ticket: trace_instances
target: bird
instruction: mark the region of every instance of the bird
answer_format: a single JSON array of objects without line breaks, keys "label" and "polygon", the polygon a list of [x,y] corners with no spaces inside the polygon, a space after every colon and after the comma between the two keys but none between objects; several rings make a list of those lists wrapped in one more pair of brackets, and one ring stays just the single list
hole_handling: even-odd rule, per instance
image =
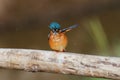
[{"label": "bird", "polygon": [[49,26],[50,30],[51,29],[48,35],[48,40],[50,48],[55,51],[60,52],[65,52],[66,51],[66,47],[68,43],[68,39],[66,35],[66,31],[67,32],[73,29],[74,28],[78,27],[78,24],[73,25],[69,27],[62,29],[61,30],[61,25],[57,22],[51,22]]}]

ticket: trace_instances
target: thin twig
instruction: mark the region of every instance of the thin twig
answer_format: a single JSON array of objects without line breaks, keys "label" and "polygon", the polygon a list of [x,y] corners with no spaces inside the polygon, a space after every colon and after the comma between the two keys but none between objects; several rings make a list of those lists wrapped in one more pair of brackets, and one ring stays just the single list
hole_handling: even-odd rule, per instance
[{"label": "thin twig", "polygon": [[43,71],[46,72],[50,72],[66,74],[70,74],[79,75],[95,77],[107,78],[116,79],[120,79],[120,58],[110,57],[95,56],[91,55],[78,54],[65,52],[61,52],[47,51],[40,50],[22,49],[2,49],[1,47],[0,52],[0,67],[5,68],[19,69],[29,71],[35,72],[39,72]]}]

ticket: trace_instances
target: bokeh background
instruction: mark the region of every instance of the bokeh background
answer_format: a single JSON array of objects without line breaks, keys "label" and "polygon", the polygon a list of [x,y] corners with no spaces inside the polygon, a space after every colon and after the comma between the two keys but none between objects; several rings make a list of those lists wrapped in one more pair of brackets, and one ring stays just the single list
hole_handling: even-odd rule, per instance
[{"label": "bokeh background", "polygon": [[[0,0],[0,48],[18,48],[31,49],[52,50],[49,48],[48,41],[48,37],[47,37],[50,30],[48,27],[51,22],[56,21],[60,23],[62,27],[63,28],[68,27],[74,24],[79,24],[79,27],[71,31],[66,34],[68,36],[69,42],[67,47],[67,51],[70,52],[82,53],[87,54],[95,55],[110,56],[114,56],[119,57],[120,55],[120,0]],[[48,73],[42,72],[34,73],[16,70],[12,70],[4,69],[0,68],[0,80],[107,80],[109,79],[95,78],[88,77],[69,75],[58,74],[52,73]]]}]

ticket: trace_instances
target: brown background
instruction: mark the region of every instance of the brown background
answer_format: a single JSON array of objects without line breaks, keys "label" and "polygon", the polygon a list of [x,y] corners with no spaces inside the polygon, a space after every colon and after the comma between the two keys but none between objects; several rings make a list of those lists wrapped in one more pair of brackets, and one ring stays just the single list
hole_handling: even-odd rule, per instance
[{"label": "brown background", "polygon": [[[0,47],[3,48],[26,48],[33,49],[50,50],[48,43],[47,36],[49,32],[50,31],[48,27],[50,23],[50,22],[55,21],[59,22],[63,28],[70,26],[77,23],[81,25],[80,26],[72,31],[67,33],[68,39],[69,39],[69,43],[66,51],[73,52],[89,54],[103,55],[105,54],[100,54],[101,50],[101,49],[98,48],[94,39],[94,36],[90,35],[89,30],[86,29],[86,25],[88,22],[88,20],[91,20],[97,17],[99,20],[101,24],[108,42],[107,46],[109,46],[107,50],[111,52],[110,53],[106,55],[115,56],[119,56],[118,52],[120,52],[120,23],[120,1],[118,0],[0,0]],[[1,69],[0,72],[0,79],[3,80],[37,80],[49,80],[64,80],[68,79],[73,80],[85,80],[85,77],[81,77],[77,76],[57,74],[45,73],[34,73],[15,70],[11,70]]]}]

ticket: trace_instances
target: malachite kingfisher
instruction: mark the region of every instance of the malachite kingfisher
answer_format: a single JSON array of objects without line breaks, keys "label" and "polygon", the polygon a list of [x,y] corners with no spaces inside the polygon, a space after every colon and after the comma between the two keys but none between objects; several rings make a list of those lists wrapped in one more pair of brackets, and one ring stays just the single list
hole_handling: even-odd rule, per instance
[{"label": "malachite kingfisher", "polygon": [[51,30],[49,34],[48,33],[48,37],[50,48],[54,50],[54,51],[63,52],[64,52],[68,42],[67,35],[66,37],[65,33],[73,29],[74,27],[75,29],[78,25],[78,24],[70,26],[70,27],[62,29],[61,28],[60,24],[56,22],[51,22],[53,23],[50,23],[49,27]]}]

